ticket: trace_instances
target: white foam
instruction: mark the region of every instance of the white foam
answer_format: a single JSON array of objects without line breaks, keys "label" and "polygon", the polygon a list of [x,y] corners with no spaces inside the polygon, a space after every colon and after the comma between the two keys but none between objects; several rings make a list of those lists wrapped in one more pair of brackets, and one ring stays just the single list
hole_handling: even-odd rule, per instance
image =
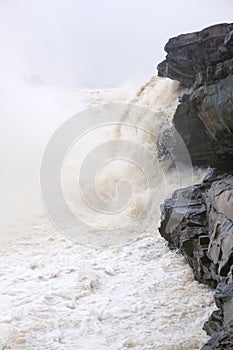
[{"label": "white foam", "polygon": [[[95,349],[100,350],[105,349],[118,350],[130,348],[137,350],[197,350],[206,341],[207,337],[201,327],[214,307],[212,294],[203,286],[194,281],[191,271],[181,256],[171,253],[166,247],[157,230],[160,214],[160,204],[163,198],[156,198],[153,214],[156,224],[150,232],[146,233],[132,243],[119,248],[93,249],[76,244],[63,237],[51,225],[43,213],[30,215],[30,206],[27,214],[21,216],[21,224],[17,223],[14,229],[8,227],[2,236],[0,263],[1,267],[0,340],[2,348],[22,349],[91,350]],[[166,109],[168,118],[176,106],[178,90],[177,83],[154,78],[137,95],[132,101],[151,109],[160,98],[160,104],[156,104],[159,116],[163,117]],[[118,102],[123,100],[122,93],[117,90],[105,91],[84,91],[83,103],[93,105],[111,100]],[[171,194],[176,187],[171,171],[171,180],[167,185],[167,194]],[[144,185],[139,180],[134,183],[138,190],[138,197]],[[203,173],[196,174],[196,182],[202,178]],[[108,178],[100,184],[103,192]],[[70,99],[77,98],[76,92],[72,91]],[[184,179],[184,185],[190,184],[191,179]],[[169,102],[164,96],[165,91],[170,97]],[[156,126],[161,125],[161,121],[156,120]],[[125,132],[121,129],[117,133]]]}]

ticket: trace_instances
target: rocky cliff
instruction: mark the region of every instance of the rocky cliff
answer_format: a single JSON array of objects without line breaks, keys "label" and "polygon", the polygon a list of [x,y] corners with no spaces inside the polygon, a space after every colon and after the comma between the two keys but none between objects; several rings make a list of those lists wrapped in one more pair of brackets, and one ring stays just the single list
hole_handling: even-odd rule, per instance
[{"label": "rocky cliff", "polygon": [[179,35],[179,37],[171,38],[165,46],[165,50],[167,53],[166,59],[158,65],[158,75],[161,77],[168,77],[180,81],[183,86],[187,87],[191,87],[195,84],[200,84],[200,81],[206,78],[210,81],[218,80],[225,77],[232,71],[233,41],[233,24],[219,24],[206,28],[199,32]]},{"label": "rocky cliff", "polygon": [[174,123],[181,136],[185,141],[194,165],[208,165],[226,170],[230,168],[233,169],[233,140],[232,136],[233,130],[233,114],[232,110],[233,100],[233,24],[220,24],[205,29],[200,32],[182,35],[175,38],[170,39],[165,49],[168,53],[165,61],[158,65],[158,75],[178,80],[184,86],[192,88],[192,92],[188,95],[183,96],[174,117]]},{"label": "rocky cliff", "polygon": [[[174,193],[171,199],[167,199],[162,209],[162,220],[160,230],[161,234],[168,242],[169,248],[178,250],[182,253],[193,270],[195,279],[202,283],[206,284],[212,288],[216,288],[215,300],[219,310],[214,312],[210,318],[210,320],[205,323],[204,328],[207,332],[212,337],[208,347],[203,347],[203,350],[212,349],[233,349],[233,332],[227,330],[233,326],[233,209],[233,176],[229,175],[217,175],[205,180],[202,184],[180,190]],[[169,219],[171,211],[173,211],[173,217],[177,218],[177,224],[173,221],[169,226]],[[226,347],[226,339],[221,340],[218,346],[216,344],[218,338],[227,336],[228,347]],[[179,223],[181,210],[184,214],[183,219]],[[223,341],[224,347],[221,346]]]},{"label": "rocky cliff", "polygon": [[[170,39],[165,49],[168,53],[166,59],[158,67],[159,75],[180,81],[183,86],[190,88],[190,93],[182,96],[174,116],[174,123],[179,133],[182,137],[188,149],[194,165],[210,166],[216,169],[211,176],[201,184],[174,192],[172,198],[166,200],[162,208],[162,218],[160,230],[161,235],[166,239],[170,248],[178,250],[183,254],[193,270],[194,276],[198,281],[216,289],[215,299],[218,310],[214,312],[203,327],[211,337],[210,341],[201,349],[205,350],[224,349],[233,349],[233,175],[233,31],[233,24],[219,24],[195,33],[181,35],[175,38]],[[173,212],[173,221],[169,220],[171,212]]]}]

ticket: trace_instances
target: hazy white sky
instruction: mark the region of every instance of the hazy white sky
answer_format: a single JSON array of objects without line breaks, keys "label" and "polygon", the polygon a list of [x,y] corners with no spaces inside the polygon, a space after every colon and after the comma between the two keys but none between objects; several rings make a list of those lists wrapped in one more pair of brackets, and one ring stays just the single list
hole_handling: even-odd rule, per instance
[{"label": "hazy white sky", "polygon": [[169,1],[165,0],[41,0],[0,0],[0,60],[1,70],[22,76],[39,75],[45,83],[69,86],[72,85],[86,87],[108,87],[117,86],[128,80],[140,82],[145,81],[156,71],[156,66],[165,56],[163,48],[169,37],[182,33],[198,30],[209,25],[222,22],[233,22],[233,0],[198,0],[191,2],[184,0]]}]

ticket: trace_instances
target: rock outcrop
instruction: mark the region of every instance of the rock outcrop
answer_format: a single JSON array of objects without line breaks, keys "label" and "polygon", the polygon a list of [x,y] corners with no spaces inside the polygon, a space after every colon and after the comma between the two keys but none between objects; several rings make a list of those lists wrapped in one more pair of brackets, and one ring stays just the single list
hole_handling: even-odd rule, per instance
[{"label": "rock outcrop", "polygon": [[158,75],[163,76],[178,80],[183,85],[187,87],[192,87],[192,92],[183,96],[174,116],[174,123],[177,130],[185,142],[194,165],[203,166],[207,165],[224,170],[233,169],[233,87],[233,24],[220,24],[205,29],[200,32],[181,35],[175,38],[170,39],[165,49],[168,53],[165,61],[158,65]]},{"label": "rock outcrop", "polygon": [[[209,320],[205,323],[204,328],[212,338],[208,346],[203,347],[203,350],[212,349],[233,349],[233,333],[231,333],[233,324],[233,209],[233,176],[229,175],[213,177],[200,184],[176,191],[173,195],[171,199],[166,200],[162,208],[162,220],[160,230],[161,235],[166,239],[170,248],[178,250],[182,253],[189,264],[192,267],[195,279],[202,283],[206,284],[212,288],[217,288],[215,296],[216,304],[219,309],[212,314]],[[231,339],[230,345],[226,346],[227,339]],[[170,222],[171,212],[173,216],[172,222]],[[225,347],[220,347],[221,341]],[[182,219],[179,218],[182,212]]]},{"label": "rock outcrop", "polygon": [[195,33],[181,35],[175,38],[170,39],[164,49],[168,52],[166,59],[158,67],[159,76],[163,76],[178,80],[183,86],[191,89],[190,93],[182,96],[174,116],[174,123],[177,130],[183,139],[189,151],[193,164],[196,165],[215,168],[215,172],[201,184],[176,191],[171,198],[166,200],[162,208],[162,218],[160,230],[161,235],[166,239],[170,248],[181,252],[192,269],[196,280],[216,289],[215,300],[218,310],[214,312],[204,326],[211,339],[201,350],[233,349],[233,175],[233,24],[219,24]]},{"label": "rock outcrop", "polygon": [[161,77],[166,77],[180,81],[184,87],[192,87],[195,83],[199,82],[200,75],[208,75],[213,79],[215,75],[217,80],[219,79],[219,75],[223,75],[229,68],[232,72],[232,60],[229,64],[225,64],[225,69],[222,68],[222,62],[232,59],[233,29],[233,24],[226,24],[219,24],[206,28],[202,31],[180,35],[169,40],[165,47],[165,51],[167,52],[166,60],[158,65],[158,75]]},{"label": "rock outcrop", "polygon": [[[171,199],[166,200],[162,208],[162,220],[160,230],[161,235],[165,238],[171,249],[179,249],[183,254],[193,270],[195,278],[201,283],[205,283],[214,289],[220,282],[227,279],[233,283],[232,271],[233,267],[233,178],[231,175],[222,176],[215,177],[214,181],[212,177],[201,184],[176,191],[173,195]],[[174,218],[177,218],[177,225],[175,219],[170,224],[171,211]],[[182,214],[182,219],[180,223],[180,214]]]},{"label": "rock outcrop", "polygon": [[233,107],[233,75],[230,75],[225,78],[210,84],[205,84],[195,88],[191,94],[187,97],[185,102],[180,103],[174,115],[174,123],[177,130],[185,142],[194,165],[203,166],[209,165],[209,166],[224,170],[233,169]]}]

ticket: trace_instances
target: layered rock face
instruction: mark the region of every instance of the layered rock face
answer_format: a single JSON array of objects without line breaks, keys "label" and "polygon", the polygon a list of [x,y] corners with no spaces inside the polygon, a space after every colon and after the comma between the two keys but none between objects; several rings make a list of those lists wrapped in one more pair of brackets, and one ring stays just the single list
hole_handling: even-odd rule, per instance
[{"label": "layered rock face", "polygon": [[212,288],[216,288],[215,299],[218,310],[214,312],[203,327],[212,338],[201,350],[233,349],[233,24],[220,24],[205,29],[200,32],[183,35],[170,39],[165,49],[168,53],[166,60],[159,64],[158,69],[159,75],[178,80],[182,85],[191,89],[191,93],[182,96],[174,116],[174,123],[177,130],[183,139],[189,151],[193,164],[214,167],[216,171],[201,184],[176,191],[171,198],[166,200],[162,208],[162,218],[160,230],[161,235],[166,239],[170,248],[180,251],[192,268],[196,280],[207,285]]},{"label": "layered rock face", "polygon": [[182,35],[175,38],[170,39],[165,49],[168,53],[165,61],[158,65],[158,75],[178,80],[183,86],[192,88],[192,92],[188,95],[183,96],[174,116],[174,123],[177,130],[184,140],[188,149],[194,165],[208,165],[226,170],[233,167],[233,94],[233,24],[220,24],[205,29],[200,32]]},{"label": "layered rock face", "polygon": [[[217,288],[215,299],[219,310],[214,312],[209,321],[205,324],[204,328],[210,336],[214,336],[211,340],[211,347],[204,347],[203,350],[214,349],[213,344],[218,341],[220,336],[226,336],[226,330],[231,328],[233,324],[233,209],[233,176],[229,175],[224,176],[219,176],[210,178],[199,185],[193,187],[189,187],[175,192],[171,199],[166,200],[162,210],[162,220],[160,230],[161,235],[167,240],[170,248],[182,252],[188,263],[192,267],[195,279],[201,283],[205,283],[212,288]],[[233,349],[233,333],[228,332],[231,339],[230,347],[226,347],[223,349]],[[171,211],[174,220],[170,221]],[[220,346],[215,349],[222,349]]]},{"label": "layered rock face", "polygon": [[[211,178],[200,184],[176,191],[171,199],[166,200],[162,210],[162,220],[160,230],[161,235],[167,240],[171,249],[179,249],[193,269],[194,275],[199,282],[204,283],[214,288],[224,280],[228,280],[231,284],[233,281],[233,200],[233,176],[229,175],[223,176],[218,175],[215,179]],[[174,219],[170,223],[171,211]]]},{"label": "layered rock face", "polygon": [[[166,59],[158,65],[158,75],[161,77],[166,77],[180,81],[184,87],[192,87],[194,83],[200,83],[200,78],[208,77],[208,81],[216,79],[218,80],[220,76],[223,77],[228,70],[232,70],[232,60],[233,52],[232,48],[233,38],[233,24],[219,24],[203,29],[202,31],[193,33],[179,35],[178,37],[171,38],[165,46],[165,50],[167,53]],[[224,62],[229,59],[229,62]]]}]

